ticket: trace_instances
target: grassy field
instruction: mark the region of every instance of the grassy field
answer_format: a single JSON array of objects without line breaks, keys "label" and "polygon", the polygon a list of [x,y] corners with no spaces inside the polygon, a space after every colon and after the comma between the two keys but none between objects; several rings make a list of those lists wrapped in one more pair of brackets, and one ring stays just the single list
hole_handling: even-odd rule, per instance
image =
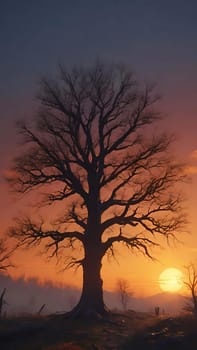
[{"label": "grassy field", "polygon": [[178,318],[166,318],[160,319],[151,314],[130,312],[125,314],[112,314],[108,320],[75,320],[67,319],[63,316],[37,317],[25,317],[0,320],[0,350],[79,350],[83,349],[90,350],[118,350],[141,349],[160,350],[165,349],[169,350],[184,349],[190,350],[197,349],[197,342],[196,321],[190,317]]}]

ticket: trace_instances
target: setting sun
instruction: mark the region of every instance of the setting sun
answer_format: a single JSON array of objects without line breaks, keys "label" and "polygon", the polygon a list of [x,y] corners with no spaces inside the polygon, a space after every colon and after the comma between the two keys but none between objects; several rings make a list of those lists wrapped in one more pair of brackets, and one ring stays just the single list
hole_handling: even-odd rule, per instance
[{"label": "setting sun", "polygon": [[182,288],[183,284],[183,275],[181,271],[175,268],[167,268],[160,274],[159,279],[159,283],[160,287],[163,291],[170,292],[176,292],[180,290]]}]

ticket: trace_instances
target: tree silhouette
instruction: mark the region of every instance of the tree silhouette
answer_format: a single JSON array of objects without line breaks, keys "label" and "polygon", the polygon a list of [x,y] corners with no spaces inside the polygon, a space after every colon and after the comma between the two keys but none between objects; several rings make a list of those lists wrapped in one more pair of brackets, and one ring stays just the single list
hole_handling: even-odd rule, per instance
[{"label": "tree silhouette", "polygon": [[186,266],[185,265],[186,273],[186,278],[184,282],[185,285],[191,294],[191,301],[190,303],[186,303],[186,306],[183,308],[188,311],[192,311],[192,312],[196,318],[197,316],[197,272],[195,267],[192,263]]},{"label": "tree silhouette", "polygon": [[124,311],[128,310],[127,309],[130,297],[134,294],[133,293],[130,288],[129,281],[125,279],[121,278],[120,277],[117,281],[117,290],[118,296],[120,300],[121,305]]},{"label": "tree silhouette", "polygon": [[173,138],[164,134],[153,135],[153,123],[161,118],[153,108],[158,99],[152,88],[147,87],[143,89],[139,87],[131,72],[119,66],[106,66],[97,62],[93,67],[84,69],[73,69],[70,73],[63,67],[59,66],[60,78],[55,80],[45,78],[41,79],[41,87],[38,97],[40,108],[31,125],[21,121],[18,126],[24,143],[24,151],[14,161],[12,172],[13,176],[9,179],[16,191],[23,194],[36,189],[45,188],[45,197],[43,204],[60,203],[61,214],[54,223],[47,224],[43,219],[39,221],[28,216],[18,219],[10,230],[11,235],[19,239],[20,244],[32,245],[45,242],[46,251],[51,250],[51,256],[65,256],[64,267],[82,266],[83,272],[83,284],[81,297],[78,304],[73,310],[73,314],[82,314],[95,313],[104,314],[106,310],[103,299],[103,283],[100,275],[103,258],[107,252],[113,255],[115,243],[122,243],[132,251],[136,250],[151,258],[152,254],[150,248],[160,244],[156,240],[160,235],[168,238],[181,229],[185,219],[181,212],[181,197],[173,187],[181,178],[180,168],[169,155],[169,147]]}]

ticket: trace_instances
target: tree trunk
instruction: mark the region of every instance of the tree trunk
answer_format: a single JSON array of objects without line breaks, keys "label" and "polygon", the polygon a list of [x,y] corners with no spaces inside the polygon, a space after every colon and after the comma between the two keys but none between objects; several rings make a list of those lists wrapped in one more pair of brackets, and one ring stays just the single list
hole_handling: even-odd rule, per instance
[{"label": "tree trunk", "polygon": [[98,245],[91,246],[88,244],[85,248],[85,258],[82,266],[83,268],[83,280],[82,293],[79,302],[76,306],[70,313],[74,316],[97,317],[103,316],[107,314],[107,310],[104,303],[103,296],[103,282],[101,278],[101,271],[102,263],[101,263],[103,255],[102,256],[101,250]]},{"label": "tree trunk", "polygon": [[101,216],[99,206],[100,201],[99,196],[99,187],[97,183],[96,177],[96,173],[92,173],[94,174],[89,174],[89,190],[88,213],[88,217],[87,230],[84,239],[84,258],[82,266],[83,270],[83,280],[82,293],[78,304],[71,312],[73,315],[87,317],[99,317],[107,314],[107,310],[104,304],[103,295],[103,282],[101,276],[102,259],[105,253],[103,249],[103,245],[101,241],[101,235],[100,231],[101,221]]}]

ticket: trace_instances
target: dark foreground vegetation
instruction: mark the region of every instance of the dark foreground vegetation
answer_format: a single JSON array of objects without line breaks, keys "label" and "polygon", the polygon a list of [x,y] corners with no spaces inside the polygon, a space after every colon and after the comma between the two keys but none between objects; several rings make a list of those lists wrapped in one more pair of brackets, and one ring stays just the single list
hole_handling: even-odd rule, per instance
[{"label": "dark foreground vegetation", "polygon": [[136,333],[128,337],[124,345],[119,348],[123,350],[136,349],[159,350],[179,350],[192,350],[197,349],[197,320],[190,316],[181,316],[183,317],[165,318],[161,319],[156,322],[150,326],[146,327],[142,330],[137,331]]},{"label": "dark foreground vegetation", "polygon": [[85,321],[80,319],[66,319],[65,316],[60,315],[44,317],[24,317],[8,319],[2,319],[0,323],[0,348],[3,350],[27,350],[78,350],[82,349],[93,350],[122,350],[137,349],[156,350],[169,349],[167,350],[185,349],[190,350],[197,349],[197,343],[196,320],[188,316],[173,318],[157,318],[152,314],[130,312],[122,314],[113,314],[107,319],[90,319]]}]

